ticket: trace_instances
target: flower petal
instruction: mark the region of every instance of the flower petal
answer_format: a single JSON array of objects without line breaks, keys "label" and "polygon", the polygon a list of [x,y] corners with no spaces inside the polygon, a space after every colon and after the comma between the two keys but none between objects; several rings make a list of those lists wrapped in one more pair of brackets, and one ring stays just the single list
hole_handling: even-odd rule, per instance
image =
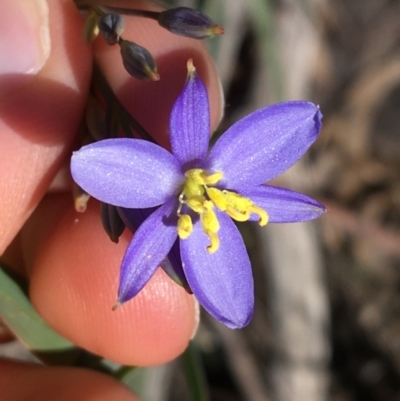
[{"label": "flower petal", "polygon": [[254,304],[253,279],[250,263],[241,235],[232,221],[226,214],[216,211],[221,227],[218,233],[220,240],[220,247],[211,255],[206,249],[209,244],[209,239],[204,233],[199,221],[195,223],[193,231],[187,239],[180,240],[181,254],[185,275],[194,294],[201,304],[210,314],[230,328],[239,328],[247,325],[252,317]]},{"label": "flower petal", "polygon": [[157,145],[140,139],[119,138],[103,140],[83,147],[78,151],[73,153],[71,164],[71,173],[76,183],[92,196],[104,202],[117,206],[135,208],[145,208],[159,205],[171,196],[183,182],[184,178],[181,172],[180,167],[176,160],[169,152]]},{"label": "flower petal", "polygon": [[280,103],[261,109],[242,119],[227,130],[216,143],[210,153],[208,167],[211,171],[220,171],[225,175],[220,183],[223,188],[237,189],[259,185],[277,176],[294,164],[307,150],[317,137],[321,127],[321,120],[322,116],[318,107],[310,102],[297,101]]},{"label": "flower petal", "polygon": [[[176,240],[167,257],[160,263],[160,267],[164,270],[169,277],[178,284],[184,287],[187,292],[191,293],[191,291],[184,274],[180,255],[179,242]],[[155,209],[156,208],[142,209],[136,209],[118,208],[118,211],[123,221],[130,231],[134,233],[138,228]]]},{"label": "flower petal", "polygon": [[187,281],[183,270],[181,258],[180,253],[179,241],[176,241],[168,254],[168,257],[159,265],[169,277],[176,283],[181,286],[190,294],[193,294]]},{"label": "flower petal", "polygon": [[161,206],[146,219],[136,232],[126,251],[121,265],[120,282],[118,293],[118,302],[122,303],[127,301],[136,295],[144,286],[154,273],[157,268],[169,252],[177,238],[176,219],[176,199],[172,199]]},{"label": "flower petal", "polygon": [[205,87],[203,83],[197,75],[193,66],[189,60],[188,65],[188,75],[186,83],[182,92],[176,101],[173,107],[170,118],[170,137],[172,152],[181,165],[186,165],[185,168],[196,167],[205,159],[207,153],[210,134],[210,121],[208,95]]},{"label": "flower petal", "polygon": [[[241,191],[242,195],[251,199],[253,203],[265,210],[268,214],[270,223],[286,223],[306,221],[320,217],[326,210],[325,206],[309,197],[294,191],[282,188],[266,185],[262,185],[251,189]],[[250,220],[257,221],[259,217],[253,213]]]}]

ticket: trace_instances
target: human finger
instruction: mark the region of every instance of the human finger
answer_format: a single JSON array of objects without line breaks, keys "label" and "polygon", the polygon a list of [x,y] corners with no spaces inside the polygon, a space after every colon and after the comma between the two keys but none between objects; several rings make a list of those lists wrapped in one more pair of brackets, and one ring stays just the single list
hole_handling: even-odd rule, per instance
[{"label": "human finger", "polygon": [[91,62],[91,52],[83,41],[81,33],[82,19],[72,1],[68,0],[49,1],[45,0],[3,0],[0,4],[0,50],[4,56],[0,65],[0,128],[2,144],[0,148],[0,222],[0,256],[10,243],[25,221],[43,196],[65,157],[78,128],[83,111],[88,88]]},{"label": "human finger", "polygon": [[21,363],[13,361],[0,359],[0,392],[3,400],[12,401],[65,401],[69,400],[92,401],[140,401],[129,389],[110,377],[93,371],[83,369],[62,367],[46,367]]}]

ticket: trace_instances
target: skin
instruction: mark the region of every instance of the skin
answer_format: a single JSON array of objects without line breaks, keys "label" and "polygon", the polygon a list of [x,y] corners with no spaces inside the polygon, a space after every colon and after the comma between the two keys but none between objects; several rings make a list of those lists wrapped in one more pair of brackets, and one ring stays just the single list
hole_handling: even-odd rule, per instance
[{"label": "skin", "polygon": [[[74,210],[70,191],[71,185],[68,169],[70,155],[87,99],[93,56],[102,68],[115,92],[135,118],[164,146],[168,147],[168,117],[173,103],[183,87],[186,77],[186,62],[190,57],[209,90],[212,130],[216,127],[221,117],[221,92],[214,66],[202,43],[191,39],[175,36],[157,26],[156,22],[135,18],[126,18],[127,28],[122,36],[147,48],[155,58],[161,78],[159,82],[140,82],[130,77],[123,68],[118,46],[110,47],[99,37],[92,48],[84,43],[81,34],[83,20],[71,0],[52,0],[48,2],[51,49],[41,69],[31,74],[11,73],[0,75],[0,130],[2,138],[0,153],[0,190],[3,195],[0,199],[0,247],[1,259],[29,278],[31,299],[38,311],[54,329],[78,345],[94,353],[124,364],[146,366],[167,362],[182,353],[197,326],[196,301],[159,270],[139,295],[116,311],[110,311],[117,294],[119,265],[131,234],[125,233],[117,246],[111,242],[101,228],[98,202],[91,200],[86,214],[79,214]],[[8,400],[131,400],[138,399],[117,382],[96,373],[74,368],[41,368],[9,361],[0,361],[0,392]],[[131,0],[129,6],[157,10],[153,5]]]}]

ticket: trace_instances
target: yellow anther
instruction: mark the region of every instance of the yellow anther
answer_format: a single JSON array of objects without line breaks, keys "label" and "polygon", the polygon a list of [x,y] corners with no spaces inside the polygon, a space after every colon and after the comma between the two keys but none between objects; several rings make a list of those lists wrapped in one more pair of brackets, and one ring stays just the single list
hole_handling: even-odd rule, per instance
[{"label": "yellow anther", "polygon": [[206,190],[207,194],[212,201],[221,211],[225,211],[226,209],[227,203],[223,191],[220,190],[216,188],[206,188]]},{"label": "yellow anther", "polygon": [[204,209],[204,204],[206,201],[205,197],[203,196],[193,196],[189,198],[188,198],[186,202],[187,206],[195,212],[200,214],[204,212],[205,208]]},{"label": "yellow anther", "polygon": [[188,179],[189,180],[199,185],[215,185],[218,181],[222,179],[223,175],[221,172],[217,172],[212,174],[208,174],[205,170],[201,169],[191,169],[186,172],[185,175]]},{"label": "yellow anther", "polygon": [[177,225],[178,236],[182,239],[186,239],[191,233],[193,229],[193,226],[192,221],[190,216],[186,214],[184,214],[179,217]]},{"label": "yellow anther", "polygon": [[214,206],[213,202],[209,200],[204,200],[203,204],[204,210],[211,211],[209,210],[213,210]]},{"label": "yellow anther", "polygon": [[253,205],[249,210],[250,212],[258,215],[259,217],[259,218],[258,222],[260,226],[264,226],[268,223],[269,217],[265,210],[255,205]]},{"label": "yellow anther", "polygon": [[210,201],[204,201],[204,212],[200,215],[200,219],[203,230],[210,240],[210,244],[207,248],[208,252],[213,253],[218,249],[219,245],[219,239],[217,233],[220,228],[219,222],[216,215],[214,211],[214,204]]},{"label": "yellow anther", "polygon": [[250,217],[250,212],[248,211],[240,211],[229,205],[228,204],[226,211],[226,212],[229,216],[237,221],[243,222],[248,220]]},{"label": "yellow anther", "polygon": [[218,183],[223,177],[223,175],[221,172],[217,172],[213,174],[209,175],[208,174],[204,172],[203,177],[206,186],[207,185],[214,185]]},{"label": "yellow anther", "polygon": [[[212,207],[210,208],[206,208],[206,209],[201,215],[201,223],[203,228],[205,232],[210,232],[217,233],[220,228],[219,222],[215,213]],[[210,202],[211,204],[210,200],[205,202]]]},{"label": "yellow anther", "polygon": [[207,246],[207,251],[210,253],[214,253],[219,247],[219,239],[217,234],[212,232],[206,232],[206,233],[210,239],[210,244],[211,245]]},{"label": "yellow anther", "polygon": [[244,211],[249,209],[253,204],[251,200],[236,193],[224,190],[223,192],[225,197],[228,204],[232,205],[235,209]]}]

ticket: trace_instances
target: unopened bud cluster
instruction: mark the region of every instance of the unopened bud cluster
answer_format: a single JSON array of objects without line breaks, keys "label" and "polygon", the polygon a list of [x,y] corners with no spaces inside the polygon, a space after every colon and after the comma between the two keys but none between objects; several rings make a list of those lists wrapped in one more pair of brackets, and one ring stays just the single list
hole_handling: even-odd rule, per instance
[{"label": "unopened bud cluster", "polygon": [[108,6],[97,6],[90,10],[84,28],[84,36],[86,41],[90,43],[100,34],[108,45],[119,45],[121,49],[121,54],[124,66],[128,73],[139,80],[151,80],[155,81],[159,79],[156,64],[151,54],[143,47],[133,42],[123,39],[121,36],[124,30],[125,23],[120,14],[130,15],[149,18],[157,21],[159,25],[174,34],[188,37],[196,39],[203,39],[210,38],[223,33],[223,28],[216,24],[205,14],[199,11],[184,7],[180,7],[171,9],[161,12],[127,9]]}]

